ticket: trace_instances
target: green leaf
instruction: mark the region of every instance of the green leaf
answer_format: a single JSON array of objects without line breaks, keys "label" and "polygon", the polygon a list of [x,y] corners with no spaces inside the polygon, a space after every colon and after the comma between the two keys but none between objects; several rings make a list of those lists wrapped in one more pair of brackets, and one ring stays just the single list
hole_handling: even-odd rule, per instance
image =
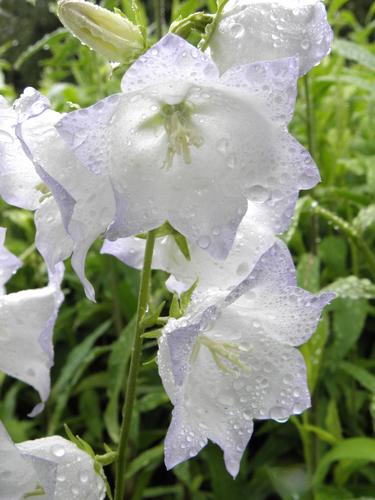
[{"label": "green leaf", "polygon": [[305,254],[300,257],[297,268],[297,281],[299,286],[309,291],[314,293],[320,291],[320,260],[318,256],[311,254]]},{"label": "green leaf", "polygon": [[375,376],[366,369],[348,362],[342,362],[339,368],[352,377],[358,382],[365,388],[371,392],[375,394]]},{"label": "green leaf", "polygon": [[129,465],[127,469],[126,476],[127,479],[133,477],[136,473],[145,468],[149,468],[154,469],[159,465],[163,458],[164,452],[164,447],[162,443],[156,446],[145,451],[137,456]]},{"label": "green leaf", "polygon": [[314,484],[322,484],[326,476],[332,463],[339,460],[344,460],[348,459],[353,460],[357,459],[360,460],[364,460],[367,462],[375,462],[375,439],[363,437],[356,438],[347,439],[339,443],[331,450],[324,455],[320,460],[317,467],[314,478]]},{"label": "green leaf", "polygon": [[361,209],[353,221],[353,226],[360,231],[363,232],[370,227],[375,225],[375,203]]},{"label": "green leaf", "polygon": [[337,296],[346,299],[356,300],[359,299],[375,299],[375,285],[370,280],[366,279],[362,279],[355,276],[349,276],[344,278],[340,278],[324,288],[324,291],[330,291],[334,292]]},{"label": "green leaf", "polygon": [[333,323],[334,339],[329,351],[332,363],[336,363],[343,359],[356,343],[361,335],[365,324],[368,309],[367,302],[362,299],[355,300],[347,299],[336,299],[331,306],[334,312],[333,317]]},{"label": "green leaf", "polygon": [[342,431],[340,419],[336,401],[334,399],[330,399],[327,408],[327,412],[325,420],[325,424],[329,432],[338,440],[342,440]]},{"label": "green leaf", "polygon": [[347,273],[346,268],[347,257],[348,251],[348,246],[346,242],[342,238],[335,236],[330,236],[323,239],[319,246],[319,254],[322,260],[326,266],[333,276],[333,277],[345,275]]},{"label": "green leaf", "polygon": [[109,350],[109,346],[94,348],[94,343],[107,332],[112,323],[109,319],[101,325],[82,342],[71,351],[51,392],[51,400],[55,401],[54,410],[50,420],[48,429],[50,434],[54,434],[56,429],[59,425],[68,400],[71,393],[85,370],[96,358]]},{"label": "green leaf", "polygon": [[365,47],[356,43],[347,40],[336,38],[333,42],[333,50],[339,54],[347,59],[352,60],[370,69],[371,70],[375,71],[375,55]]},{"label": "green leaf", "polygon": [[114,443],[118,442],[120,429],[119,416],[119,402],[121,391],[125,385],[125,377],[132,347],[135,330],[135,324],[136,318],[134,317],[123,330],[119,338],[112,345],[112,350],[108,362],[108,377],[109,381],[107,389],[108,403],[104,413],[104,420],[107,431]]},{"label": "green leaf", "polygon": [[338,439],[332,434],[321,428],[320,427],[309,424],[303,424],[302,428],[303,427],[306,431],[311,432],[315,434],[323,441],[328,443],[332,445],[335,445],[338,441]]},{"label": "green leaf", "polygon": [[327,342],[329,334],[329,322],[327,313],[323,313],[322,318],[318,325],[317,329],[307,343],[303,345],[300,349],[304,357],[307,369],[307,377],[309,389],[313,393],[319,377],[319,373],[322,362],[325,346]]}]

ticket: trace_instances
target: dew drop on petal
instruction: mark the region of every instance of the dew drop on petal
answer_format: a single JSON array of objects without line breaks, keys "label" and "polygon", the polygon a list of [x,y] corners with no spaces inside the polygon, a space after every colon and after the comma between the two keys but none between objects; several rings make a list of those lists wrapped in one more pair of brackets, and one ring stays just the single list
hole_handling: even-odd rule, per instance
[{"label": "dew drop on petal", "polygon": [[211,242],[211,240],[209,236],[201,236],[198,240],[198,246],[202,249],[206,249],[210,246]]},{"label": "dew drop on petal", "polygon": [[87,472],[81,472],[79,476],[81,482],[83,483],[87,483],[87,482],[89,478],[89,476]]},{"label": "dew drop on petal", "polygon": [[258,203],[263,203],[268,200],[269,196],[269,193],[267,189],[260,185],[254,185],[249,188],[246,191],[247,196],[249,200]]},{"label": "dew drop on petal", "polygon": [[54,456],[59,457],[59,458],[64,456],[65,454],[65,450],[63,446],[59,445],[56,445],[52,447],[52,452]]},{"label": "dew drop on petal", "polygon": [[269,413],[269,417],[274,420],[278,422],[283,423],[287,421],[289,417],[289,414],[286,408],[279,406],[275,406],[270,409]]},{"label": "dew drop on petal", "polygon": [[309,40],[305,39],[306,40],[302,40],[301,44],[301,48],[304,50],[308,50],[310,48],[310,44]]},{"label": "dew drop on petal", "polygon": [[228,141],[226,138],[222,138],[218,140],[216,144],[217,150],[218,152],[225,155],[228,149]]},{"label": "dew drop on petal", "polygon": [[243,25],[239,23],[236,23],[231,26],[230,30],[233,37],[238,39],[239,38],[243,37],[245,30]]},{"label": "dew drop on petal", "polygon": [[304,410],[304,408],[301,402],[296,402],[293,407],[293,413],[299,415],[297,414],[301,414]]}]

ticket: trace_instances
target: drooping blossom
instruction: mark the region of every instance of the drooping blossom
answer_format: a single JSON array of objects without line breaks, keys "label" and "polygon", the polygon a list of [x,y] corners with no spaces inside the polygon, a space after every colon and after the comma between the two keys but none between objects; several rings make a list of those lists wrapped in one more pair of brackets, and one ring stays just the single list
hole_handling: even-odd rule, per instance
[{"label": "drooping blossom", "polygon": [[[101,176],[108,175],[116,198],[116,217],[106,236],[111,240],[138,234],[159,226],[168,220],[174,228],[215,258],[224,259],[231,249],[237,228],[247,209],[248,203],[253,204],[274,232],[282,232],[289,224],[299,190],[312,187],[319,179],[319,174],[309,154],[286,130],[294,109],[298,73],[297,60],[293,58],[241,66],[231,69],[221,76],[216,66],[209,57],[179,37],[169,34],[138,59],[125,74],[122,81],[122,93],[113,95],[88,108],[67,114],[56,126],[59,132],[76,156],[88,170],[100,175],[97,185],[99,190]],[[75,190],[82,189],[82,183],[75,182]],[[73,168],[69,173],[74,180]]]},{"label": "drooping blossom", "polygon": [[300,413],[310,406],[310,398],[307,385],[305,364],[302,355],[295,347],[307,341],[316,328],[322,309],[335,295],[328,293],[314,295],[297,287],[294,266],[290,255],[284,244],[278,242],[264,254],[246,278],[230,292],[210,290],[195,296],[186,315],[178,320],[170,320],[164,330],[159,344],[158,365],[163,384],[174,406],[172,419],[165,442],[165,461],[168,469],[194,456],[211,440],[223,449],[227,470],[235,477],[238,473],[241,457],[252,434],[254,419],[272,419],[283,422],[291,415]]},{"label": "drooping blossom", "polygon": [[48,500],[103,500],[105,496],[105,487],[103,479],[98,475],[94,469],[93,459],[85,452],[81,450],[73,443],[59,436],[54,436],[22,442],[17,444],[13,443],[2,423],[0,421],[0,500],[22,500],[29,497]]},{"label": "drooping blossom", "polygon": [[320,62],[323,57],[329,52],[333,36],[328,20],[324,4],[319,0],[229,0],[225,6],[219,23],[210,41],[210,51],[214,60],[222,72],[235,65],[244,64],[264,60],[272,60],[285,57],[298,56],[299,62],[299,74],[303,75]]},{"label": "drooping blossom", "polygon": [[[179,249],[172,236],[166,236],[156,240],[152,264],[152,268],[166,271],[172,274],[166,283],[168,288],[172,291],[181,292],[187,290],[198,280],[198,287],[201,291],[212,288],[224,290],[239,284],[254,266],[261,255],[275,243],[275,237],[272,231],[259,216],[254,205],[250,205],[238,228],[234,243],[225,261],[215,259],[195,244],[189,244],[190,260],[187,260]],[[113,255],[126,264],[137,269],[142,269],[145,246],[145,239],[130,237],[113,241],[105,240],[101,252]]]},{"label": "drooping blossom", "polygon": [[[35,415],[42,410],[50,391],[50,369],[53,364],[53,357],[52,334],[58,311],[63,299],[63,295],[60,288],[63,272],[63,266],[61,263],[56,269],[54,274],[50,276],[50,283],[44,288],[28,290],[7,294],[0,294],[0,371],[18,379],[34,387],[40,395],[41,403],[36,406],[30,415]],[[20,266],[20,262],[3,248],[5,230],[0,228],[1,241],[0,242],[0,276],[4,276],[4,269],[8,278],[10,277],[9,270],[13,272]]]}]

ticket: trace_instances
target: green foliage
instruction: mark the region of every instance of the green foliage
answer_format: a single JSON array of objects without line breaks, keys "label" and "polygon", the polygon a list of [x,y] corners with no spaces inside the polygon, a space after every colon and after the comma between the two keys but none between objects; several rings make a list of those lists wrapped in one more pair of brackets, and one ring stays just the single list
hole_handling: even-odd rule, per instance
[{"label": "green foliage", "polygon": [[[136,414],[132,427],[128,474],[131,499],[147,498],[208,500],[213,499],[265,500],[269,499],[334,500],[375,498],[375,440],[372,436],[375,428],[375,345],[371,334],[375,321],[375,277],[373,252],[375,239],[375,123],[374,52],[375,8],[365,9],[371,3],[331,0],[328,4],[330,21],[334,27],[336,38],[331,55],[308,75],[313,123],[314,157],[320,168],[323,182],[299,200],[294,222],[284,238],[292,250],[297,265],[299,284],[310,291],[333,290],[338,297],[324,314],[315,334],[301,349],[307,364],[309,386],[313,396],[311,410],[283,425],[270,422],[256,422],[254,435],[243,460],[239,476],[234,482],[224,469],[222,453],[211,444],[197,457],[167,473],[162,463],[162,442],[169,424],[171,406],[160,382],[155,362],[142,365],[138,386]],[[97,305],[88,303],[77,278],[68,267],[64,287],[66,298],[59,317],[54,337],[56,354],[52,393],[44,414],[32,420],[25,417],[37,400],[35,394],[20,383],[0,375],[0,416],[15,440],[20,441],[56,432],[62,434],[64,423],[82,437],[80,443],[89,443],[99,463],[105,465],[109,484],[113,478],[111,461],[118,442],[120,415],[131,350],[139,274],[107,256],[99,255],[99,243],[90,251],[86,271],[97,290]],[[36,82],[59,112],[86,106],[118,90],[123,67],[116,69],[76,40],[48,15],[42,27],[35,22],[41,9],[38,2],[25,2],[25,12],[20,14],[20,25],[27,27],[23,35],[18,35],[13,2],[5,2],[0,8],[0,26],[6,28],[7,38],[0,37],[0,92],[9,99],[15,98],[18,88]],[[25,265],[9,283],[9,292],[46,284],[45,266],[32,245],[35,233],[32,215],[0,203],[0,224],[9,227],[6,245],[24,260]],[[190,293],[170,299],[163,284],[164,274],[155,272],[151,307],[145,319],[143,358],[154,360],[163,314],[179,317],[186,308]],[[167,15],[175,21],[199,11],[214,12],[216,7],[214,0],[173,0],[166,8]],[[121,8],[130,18],[145,29],[152,14],[151,4],[114,0],[101,3],[109,8]],[[307,147],[308,135],[305,87],[301,79],[296,112],[290,129]],[[189,254],[186,242],[176,235],[176,243],[187,258]],[[5,41],[19,37],[19,49]],[[147,35],[150,43],[154,42],[154,25]],[[193,26],[194,15],[188,29],[194,42]],[[26,79],[30,67],[34,68],[31,82]]]}]

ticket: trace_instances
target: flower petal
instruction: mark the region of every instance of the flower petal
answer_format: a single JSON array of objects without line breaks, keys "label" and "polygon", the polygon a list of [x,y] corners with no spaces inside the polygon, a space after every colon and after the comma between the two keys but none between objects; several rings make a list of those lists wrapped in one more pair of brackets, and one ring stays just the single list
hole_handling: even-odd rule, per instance
[{"label": "flower petal", "polygon": [[[19,136],[37,167],[39,173],[52,192],[59,207],[65,229],[73,241],[72,265],[83,283],[88,297],[94,300],[94,291],[92,286],[85,277],[84,268],[85,258],[88,250],[97,237],[105,231],[113,219],[115,211],[115,202],[110,182],[108,177],[95,175],[79,163],[55,129],[56,123],[62,116],[46,107],[38,114],[32,114],[36,102],[33,101],[26,119],[19,124]],[[62,256],[66,257],[70,250],[69,239],[65,236],[65,248]],[[18,103],[23,110],[27,109],[27,99]],[[44,98],[39,95],[38,100],[44,104]],[[49,257],[54,261],[57,257]],[[97,195],[100,188],[100,196]]]},{"label": "flower petal", "polygon": [[56,480],[54,485],[53,500],[65,500],[73,498],[85,500],[103,500],[105,497],[105,487],[103,479],[95,472],[93,460],[87,453],[81,450],[73,443],[59,436],[53,436],[49,437],[23,442],[16,445],[24,458],[32,463],[40,478],[44,486],[50,479],[42,465],[41,460],[46,460],[56,465]]},{"label": "flower petal", "polygon": [[35,239],[36,247],[43,257],[49,270],[53,271],[58,263],[60,263],[69,258],[73,250],[73,242],[71,238],[66,232],[57,203],[53,197],[48,197],[41,202],[40,206],[36,212],[34,219],[36,227],[36,235]]},{"label": "flower petal", "polygon": [[228,296],[227,302],[236,302],[237,319],[240,323],[243,318],[248,318],[259,335],[266,336],[287,345],[296,346],[306,342],[314,332],[320,319],[323,308],[336,297],[334,293],[322,293],[318,295],[313,294],[296,286],[296,276],[291,256],[285,244],[278,240],[261,258],[250,275]]},{"label": "flower petal", "polygon": [[4,292],[4,286],[14,273],[21,267],[22,263],[19,259],[6,249],[4,245],[6,232],[5,228],[0,227],[0,297]]},{"label": "flower petal", "polygon": [[223,15],[215,32],[210,41],[210,50],[214,60],[222,71],[232,66],[257,61],[278,59],[283,57],[298,56],[300,63],[299,75],[305,74],[314,66],[329,52],[333,36],[332,31],[327,21],[327,16],[324,5],[320,0],[295,0],[291,1],[281,0],[229,0],[225,6]]},{"label": "flower petal", "polygon": [[41,194],[37,187],[41,181],[32,163],[27,157],[21,145],[16,136],[15,131],[17,120],[17,113],[6,102],[0,95],[0,196],[8,203],[15,206],[31,210],[37,208]]},{"label": "flower petal", "polygon": [[[217,67],[209,57],[180,37],[170,33],[165,36],[148,51],[140,57],[135,62],[124,75],[121,84],[123,92],[128,92],[139,91],[150,85],[151,81],[153,85],[162,84],[167,80],[175,80],[176,78],[182,82],[193,82],[199,85],[206,83],[213,78],[218,78],[219,74]],[[170,87],[166,92],[170,92],[170,104],[176,99],[175,89]]]},{"label": "flower petal", "polygon": [[25,494],[29,493],[35,490],[39,482],[37,475],[34,469],[22,456],[10,438],[1,421],[0,422],[0,491],[1,493],[0,498],[4,500],[21,500]]},{"label": "flower petal", "polygon": [[6,295],[0,297],[0,322],[1,326],[0,335],[0,370],[34,387],[38,391],[43,405],[38,405],[30,415],[33,416],[41,411],[50,391],[50,376],[49,372],[53,362],[52,332],[59,308],[63,299],[63,295],[58,286],[62,278],[62,273],[61,270],[53,276],[54,282],[45,288],[23,291]]}]

